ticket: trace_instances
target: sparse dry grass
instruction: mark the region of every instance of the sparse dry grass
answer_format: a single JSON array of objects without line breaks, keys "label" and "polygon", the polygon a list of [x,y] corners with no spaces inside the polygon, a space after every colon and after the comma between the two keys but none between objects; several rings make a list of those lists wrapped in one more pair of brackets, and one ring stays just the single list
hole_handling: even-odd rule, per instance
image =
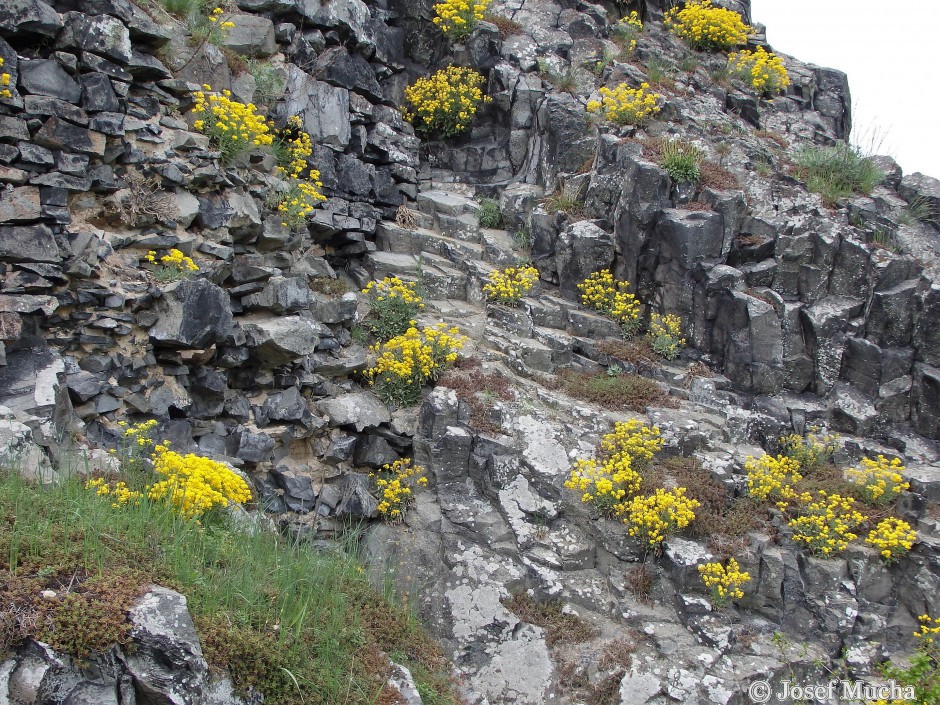
[{"label": "sparse dry grass", "polygon": [[500,39],[504,40],[513,35],[521,33],[523,29],[522,25],[510,18],[497,14],[486,14],[483,21],[490,22],[498,27]]},{"label": "sparse dry grass", "polygon": [[509,379],[498,372],[484,372],[475,358],[465,360],[438,380],[437,385],[454,389],[459,399],[467,403],[471,409],[470,427],[477,431],[489,433],[501,433],[501,427],[489,419],[487,415],[488,410],[494,400],[511,401],[514,397]]},{"label": "sparse dry grass", "polygon": [[740,188],[739,182],[733,173],[722,167],[712,162],[704,161],[700,166],[700,182],[702,186],[718,190],[736,190]]},{"label": "sparse dry grass", "polygon": [[635,375],[623,374],[611,376],[604,373],[592,375],[565,369],[556,378],[555,387],[573,397],[599,405],[612,410],[621,411],[627,410],[642,412],[651,406],[657,407],[676,408],[679,404],[654,381]]},{"label": "sparse dry grass", "polygon": [[597,629],[583,619],[573,614],[566,614],[563,610],[563,603],[559,600],[537,600],[525,592],[517,592],[502,604],[524,622],[538,626],[545,630],[547,646],[552,647],[562,642],[569,644],[585,642],[595,637],[598,633]]}]

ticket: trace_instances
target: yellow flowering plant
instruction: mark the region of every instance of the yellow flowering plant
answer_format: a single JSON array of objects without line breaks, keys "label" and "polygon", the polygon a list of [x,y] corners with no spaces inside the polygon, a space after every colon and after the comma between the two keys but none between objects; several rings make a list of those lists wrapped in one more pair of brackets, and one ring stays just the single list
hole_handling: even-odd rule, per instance
[{"label": "yellow flowering plant", "polygon": [[880,454],[874,459],[864,457],[861,461],[862,468],[849,468],[845,474],[847,479],[858,487],[865,501],[872,504],[879,505],[888,504],[911,486],[904,480],[902,474],[905,468],[898,458],[888,459]]},{"label": "yellow flowering plant", "polygon": [[640,327],[639,314],[640,306],[639,302],[633,294],[628,291],[630,282],[615,280],[610,270],[606,269],[591,274],[584,282],[577,285],[580,292],[582,305],[591,308],[609,316],[620,324],[625,336],[633,335]]},{"label": "yellow flowering plant", "polygon": [[743,50],[730,54],[728,60],[729,72],[735,77],[743,81],[759,93],[770,96],[783,92],[790,84],[790,80],[782,59],[776,55],[767,51],[762,47],[758,47],[755,51]]},{"label": "yellow flowering plant", "polygon": [[726,565],[716,562],[711,562],[697,566],[705,587],[711,590],[713,604],[717,607],[722,607],[728,604],[732,599],[740,599],[744,597],[744,592],[740,587],[752,579],[747,571],[741,571],[736,559],[732,557],[728,561]]},{"label": "yellow flowering plant", "polygon": [[751,496],[761,501],[775,501],[778,508],[785,509],[790,502],[800,497],[794,487],[803,477],[799,471],[799,463],[794,459],[784,455],[771,456],[765,453],[758,460],[749,455],[745,460],[744,469],[747,475],[748,491]]},{"label": "yellow flowering plant", "polygon": [[208,24],[206,28],[205,40],[217,46],[222,44],[227,34],[228,30],[235,27],[235,23],[229,19],[222,7],[216,6],[211,10],[206,18]]},{"label": "yellow flowering plant", "polygon": [[581,501],[592,505],[598,513],[609,518],[623,514],[626,510],[625,500],[639,491],[642,480],[639,471],[647,466],[655,453],[662,448],[663,443],[658,427],[648,427],[636,420],[632,419],[627,422],[615,424],[614,432],[602,437],[600,460],[577,460],[564,484],[566,488],[581,492]]},{"label": "yellow flowering plant", "polygon": [[253,498],[249,487],[242,478],[223,463],[193,454],[182,455],[169,449],[167,444],[156,445],[153,457],[154,471],[164,478],[147,487],[147,496],[151,501],[163,502],[176,509],[184,518],[197,519],[216,508],[224,508],[230,503],[245,503]]},{"label": "yellow flowering plant", "polygon": [[817,501],[810,501],[800,508],[799,515],[788,522],[788,526],[794,530],[793,540],[804,545],[816,556],[826,558],[831,557],[845,550],[849,543],[858,537],[852,530],[865,521],[865,517],[855,508],[855,499],[837,494],[829,494],[820,489]]},{"label": "yellow flowering plant", "polygon": [[488,278],[488,283],[483,286],[483,291],[490,301],[515,307],[531,289],[538,280],[539,274],[536,268],[529,266],[527,267],[510,267],[493,271]]},{"label": "yellow flowering plant", "polygon": [[700,505],[699,501],[686,496],[686,488],[680,487],[670,490],[659,488],[650,496],[636,496],[626,503],[623,522],[629,526],[628,534],[643,542],[648,549],[657,549],[666,538],[689,525],[695,518],[695,511]]},{"label": "yellow flowering plant", "polygon": [[783,454],[797,462],[801,471],[808,473],[818,470],[832,462],[839,438],[837,434],[818,435],[818,427],[814,427],[804,436],[793,434],[782,436],[778,439]]},{"label": "yellow flowering plant", "polygon": [[897,561],[910,551],[917,539],[917,533],[906,521],[893,517],[888,517],[877,524],[869,533],[866,539],[867,543],[878,549],[882,560],[889,565]]},{"label": "yellow flowering plant", "polygon": [[726,50],[745,44],[753,29],[745,24],[740,14],[724,8],[713,6],[711,0],[688,0],[682,8],[675,7],[666,12],[664,24],[667,29],[688,43],[692,48],[700,50]]},{"label": "yellow flowering plant", "polygon": [[[276,173],[286,178],[301,179],[308,166],[308,159],[313,155],[313,147],[311,137],[303,128],[303,122],[299,115],[289,117],[284,127],[276,130],[271,144],[273,153],[277,161]],[[315,177],[319,180],[319,172]]]},{"label": "yellow flowering plant", "polygon": [[188,273],[199,271],[199,268],[192,259],[176,248],[172,248],[164,255],[158,258],[156,251],[148,251],[145,257],[146,262],[153,266],[153,272],[158,281],[164,282],[173,281]]},{"label": "yellow flowering plant", "polygon": [[413,320],[425,306],[414,282],[406,282],[395,276],[388,276],[381,280],[369,282],[361,292],[369,297],[370,312],[367,324],[379,341],[387,341],[406,332],[413,324]]},{"label": "yellow flowering plant", "polygon": [[101,477],[95,477],[88,480],[85,484],[85,490],[94,490],[98,496],[108,496],[112,501],[111,507],[118,508],[128,504],[139,506],[141,497],[143,497],[143,493],[138,491],[133,490],[123,481],[109,482]]},{"label": "yellow flowering plant", "polygon": [[674,360],[679,354],[686,341],[681,335],[681,319],[672,313],[664,316],[654,312],[652,315],[647,336],[653,350],[667,360]]},{"label": "yellow flowering plant", "polygon": [[445,34],[456,40],[460,40],[472,32],[478,22],[484,19],[485,12],[491,0],[443,0],[434,6],[435,16],[432,21]]},{"label": "yellow flowering plant", "polygon": [[416,131],[429,135],[452,136],[467,130],[481,103],[491,102],[491,98],[483,93],[484,76],[473,69],[451,65],[425,78],[419,78],[405,90],[405,97],[410,106],[402,109],[403,117],[413,124]]},{"label": "yellow flowering plant", "polygon": [[427,485],[427,478],[422,475],[424,469],[419,466],[414,466],[410,458],[404,458],[391,463],[383,465],[381,469],[369,474],[375,489],[376,495],[379,500],[377,508],[380,515],[387,521],[395,523],[403,522],[405,511],[414,505],[415,499],[414,495],[416,487]]},{"label": "yellow flowering plant", "polygon": [[441,323],[420,330],[413,325],[402,334],[371,348],[379,355],[375,365],[366,371],[365,376],[371,382],[379,396],[387,403],[407,406],[416,403],[425,384],[435,381],[446,368],[455,362],[466,340],[457,327],[447,328],[445,324]]},{"label": "yellow flowering plant", "polygon": [[313,181],[290,178],[287,189],[273,192],[273,197],[270,203],[274,206],[282,226],[294,230],[303,229],[318,204],[328,200],[319,190],[323,183],[319,181],[319,172],[311,169],[310,176]]},{"label": "yellow flowering plant", "polygon": [[[9,88],[11,80],[11,75],[6,72],[0,72],[0,99],[7,99],[12,97],[12,94]],[[2,57],[0,57],[0,68],[4,66],[4,61]]]},{"label": "yellow flowering plant", "polygon": [[212,145],[221,152],[222,164],[228,164],[241,155],[258,147],[267,146],[273,144],[273,136],[271,128],[252,103],[245,104],[232,100],[230,91],[224,90],[220,93],[212,92],[210,84],[204,84],[202,90],[194,93],[194,128],[208,136]]},{"label": "yellow flowering plant", "polygon": [[638,39],[643,30],[643,24],[636,10],[634,10],[628,15],[620,19],[611,31],[611,36],[613,40],[619,43],[625,52],[630,53],[635,51],[638,43]]},{"label": "yellow flowering plant", "polygon": [[636,89],[630,87],[624,82],[611,89],[606,87],[599,88],[600,100],[592,99],[587,102],[586,109],[588,113],[602,113],[604,118],[609,121],[621,125],[638,125],[661,110],[660,102],[663,96],[650,90],[649,84],[644,82]]},{"label": "yellow flowering plant", "polygon": [[882,676],[895,681],[898,685],[913,688],[913,698],[889,703],[885,701],[877,701],[872,705],[900,705],[904,703],[916,703],[920,705],[940,705],[940,618],[931,618],[928,614],[918,615],[919,628],[912,634],[917,640],[916,652],[910,659],[904,669],[889,663],[882,668]]}]

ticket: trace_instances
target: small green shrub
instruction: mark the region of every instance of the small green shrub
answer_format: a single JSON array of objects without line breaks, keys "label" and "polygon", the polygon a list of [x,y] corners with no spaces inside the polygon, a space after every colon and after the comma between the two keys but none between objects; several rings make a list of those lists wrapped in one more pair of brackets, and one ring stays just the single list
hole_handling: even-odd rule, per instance
[{"label": "small green shrub", "polygon": [[515,249],[524,252],[530,252],[532,247],[533,241],[531,230],[527,227],[523,227],[512,234]]},{"label": "small green shrub", "polygon": [[797,175],[805,181],[808,189],[819,194],[827,205],[833,205],[839,200],[855,193],[867,194],[884,179],[884,173],[869,159],[861,155],[858,149],[846,143],[839,143],[833,146],[805,148],[796,153]]},{"label": "small green shrub", "polygon": [[499,202],[498,200],[489,198],[483,198],[480,203],[481,207],[479,215],[479,225],[483,228],[501,228],[503,224],[503,220]]},{"label": "small green shrub", "polygon": [[662,145],[662,164],[674,182],[680,183],[694,181],[698,181],[700,177],[700,167],[703,157],[701,150],[693,144],[680,139],[672,139],[664,138]]},{"label": "small green shrub", "polygon": [[254,94],[254,101],[260,104],[270,106],[283,96],[286,85],[286,75],[284,71],[273,65],[267,60],[247,59],[247,70],[255,80],[256,86]]}]

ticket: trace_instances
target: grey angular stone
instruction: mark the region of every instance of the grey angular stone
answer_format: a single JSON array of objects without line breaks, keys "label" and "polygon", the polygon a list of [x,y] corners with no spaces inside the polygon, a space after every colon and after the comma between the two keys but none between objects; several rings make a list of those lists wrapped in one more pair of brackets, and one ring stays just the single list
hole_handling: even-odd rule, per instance
[{"label": "grey angular stone", "polygon": [[232,327],[233,319],[228,295],[224,290],[204,279],[183,280],[168,288],[159,307],[159,318],[149,332],[151,340],[158,344],[171,347],[200,349],[224,340]]},{"label": "grey angular stone", "polygon": [[103,386],[101,380],[95,375],[91,373],[82,371],[78,373],[69,374],[66,379],[67,386],[71,394],[80,402],[84,402],[95,396],[101,392]]},{"label": "grey angular stone", "polygon": [[[24,186],[0,191],[0,222],[7,223],[16,223],[34,221],[41,217],[41,204],[39,188],[34,186]],[[5,250],[4,245],[0,243],[0,251]]]},{"label": "grey angular stone", "polygon": [[233,455],[242,460],[256,463],[269,461],[275,444],[274,439],[264,434],[252,432],[244,427],[232,435],[238,444]]},{"label": "grey angular stone", "polygon": [[16,226],[0,227],[0,257],[17,262],[23,261],[56,263],[62,260],[56,241],[50,229],[44,225]]},{"label": "grey angular stone", "polygon": [[225,228],[238,240],[248,241],[262,232],[262,219],[256,203],[250,195],[243,193],[227,191],[222,193],[198,197],[199,203],[199,215],[196,222],[203,227],[212,229]]},{"label": "grey angular stone", "polygon": [[373,428],[389,422],[391,417],[388,409],[377,396],[370,392],[355,392],[320,401],[318,405],[321,412],[329,417],[331,426],[339,426],[352,425],[360,432],[367,428]]},{"label": "grey angular stone", "polygon": [[285,90],[284,115],[300,115],[304,124],[304,129],[316,143],[323,144],[333,149],[343,149],[349,144],[351,133],[349,118],[349,91],[345,88],[336,87],[321,81],[317,81],[294,65],[287,65],[288,78]]},{"label": "grey angular stone", "polygon": [[377,435],[367,434],[360,437],[355,449],[354,461],[356,465],[378,468],[386,464],[390,464],[399,459],[399,455],[385,439]]},{"label": "grey angular stone", "polygon": [[[342,434],[332,440],[323,457],[324,462],[333,463],[337,463],[348,460],[352,457],[358,438],[354,435]],[[335,503],[331,507],[335,507]]]},{"label": "grey angular stone", "polygon": [[78,83],[64,71],[58,62],[45,59],[36,59],[32,60],[20,60],[19,65],[20,76],[19,78],[20,88],[29,93],[58,98],[73,104],[78,104],[81,99],[81,88]]},{"label": "grey angular stone", "polygon": [[122,64],[130,62],[132,54],[130,33],[126,25],[117,18],[107,15],[87,15],[80,12],[68,12],[63,16],[65,26],[57,38],[57,46],[69,49],[77,49],[94,53]]},{"label": "grey angular stone", "polygon": [[204,659],[198,635],[188,611],[186,598],[177,592],[158,586],[152,586],[127,613],[131,627],[130,635],[136,649],[126,656],[127,667],[133,678],[138,697],[157,705],[196,705],[201,702],[208,675],[208,667]]},{"label": "grey angular stone", "polygon": [[870,435],[879,416],[873,399],[852,386],[838,381],[833,386],[829,396],[829,400],[832,428],[837,431],[845,432],[861,436]]},{"label": "grey angular stone", "polygon": [[385,99],[383,92],[376,78],[374,70],[367,60],[359,54],[351,54],[343,47],[333,47],[322,53],[317,60],[317,74],[325,81],[337,86],[349,88],[373,102],[381,102]]},{"label": "grey angular stone", "polygon": [[356,473],[348,473],[344,476],[341,488],[342,498],[335,512],[338,517],[358,517],[371,518],[377,515],[378,501],[370,494],[370,484],[368,476]]},{"label": "grey angular stone", "polygon": [[290,510],[302,513],[307,513],[313,510],[318,498],[313,488],[312,479],[308,476],[296,471],[291,470],[285,467],[279,467],[270,472],[276,483],[284,492],[284,500]]},{"label": "grey angular stone", "polygon": [[582,221],[567,226],[558,235],[555,246],[555,259],[561,292],[571,298],[580,295],[577,286],[593,273],[609,267],[614,262],[614,244],[612,236],[591,221]]},{"label": "grey angular stone", "polygon": [[310,355],[315,351],[322,338],[327,332],[318,324],[312,320],[295,315],[280,318],[243,322],[242,326],[248,338],[249,345],[253,348],[252,355],[266,367],[276,367]]},{"label": "grey angular stone", "polygon": [[940,370],[932,366],[918,363],[914,367],[913,386],[911,392],[911,422],[915,429],[926,437],[935,439],[940,438]]},{"label": "grey angular stone", "polygon": [[241,303],[248,309],[264,309],[276,313],[295,312],[308,309],[309,305],[309,291],[306,284],[306,279],[301,276],[292,276],[288,277],[276,276],[268,280],[261,292],[244,297]]},{"label": "grey angular stone", "polygon": [[358,296],[353,292],[348,292],[338,298],[316,293],[310,293],[310,310],[318,321],[329,324],[342,323],[353,320],[355,317],[358,305]]},{"label": "grey angular stone", "polygon": [[664,208],[656,222],[654,235],[661,240],[661,257],[670,260],[675,260],[684,270],[690,270],[702,264],[706,260],[718,258],[722,255],[723,233],[723,219],[720,214],[701,211],[687,211]]},{"label": "grey angular stone", "polygon": [[291,387],[286,390],[270,396],[265,400],[263,408],[265,418],[269,420],[287,421],[300,421],[305,414],[309,414],[306,401],[301,395],[297,387]]},{"label": "grey angular stone", "polygon": [[903,177],[898,188],[899,195],[910,203],[916,200],[921,201],[930,208],[930,221],[940,228],[940,179],[916,172]]},{"label": "grey angular stone", "polygon": [[69,123],[57,117],[53,116],[46,120],[41,129],[34,135],[34,139],[37,143],[50,149],[81,153],[91,156],[100,157],[104,156],[106,141],[105,135]]},{"label": "grey angular stone", "polygon": [[271,20],[264,17],[248,14],[239,14],[228,19],[236,25],[228,29],[225,33],[222,43],[225,47],[242,55],[253,58],[266,58],[272,56],[277,50],[274,26]]},{"label": "grey angular stone", "polygon": [[6,0],[0,7],[0,33],[5,35],[28,34],[36,34],[54,38],[63,26],[63,21],[57,12],[49,5],[41,0]]}]

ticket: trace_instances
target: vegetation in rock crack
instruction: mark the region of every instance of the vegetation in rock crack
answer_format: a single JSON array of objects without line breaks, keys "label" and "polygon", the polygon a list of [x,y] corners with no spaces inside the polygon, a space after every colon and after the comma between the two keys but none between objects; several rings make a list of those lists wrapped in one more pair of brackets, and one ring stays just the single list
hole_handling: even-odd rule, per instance
[{"label": "vegetation in rock crack", "polygon": [[587,102],[586,109],[588,113],[600,113],[604,119],[619,125],[638,125],[661,110],[662,96],[650,90],[650,85],[644,82],[637,88],[631,88],[624,82],[612,88],[602,87],[598,90],[601,99],[592,99]]},{"label": "vegetation in rock crack", "polygon": [[523,297],[527,295],[538,280],[539,274],[536,268],[528,266],[526,267],[508,267],[491,272],[486,283],[483,287],[483,292],[489,301],[510,306],[517,306],[521,301]]},{"label": "vegetation in rock crack", "polygon": [[694,49],[723,51],[745,44],[753,29],[745,24],[740,14],[722,7],[715,7],[710,0],[690,0],[681,7],[674,7],[666,12],[664,23],[667,29],[685,41]]},{"label": "vegetation in rock crack", "polygon": [[729,71],[732,75],[746,83],[753,89],[762,95],[771,96],[783,92],[790,84],[790,79],[782,59],[774,54],[766,51],[762,46],[753,51],[743,50],[730,54],[728,59]]},{"label": "vegetation in rock crack", "polygon": [[533,241],[532,233],[530,228],[524,226],[518,230],[515,231],[512,236],[514,247],[515,249],[524,253],[529,253],[532,247]]},{"label": "vegetation in rock crack", "polygon": [[434,5],[435,16],[432,21],[444,34],[457,41],[465,37],[473,31],[479,21],[483,20],[491,0],[444,0]]},{"label": "vegetation in rock crack", "polygon": [[563,643],[580,643],[594,638],[598,632],[591,624],[574,614],[566,611],[563,602],[557,599],[537,600],[526,592],[516,592],[507,600],[503,602],[504,606],[516,615],[521,621],[541,627],[545,630],[545,642],[550,647]]},{"label": "vegetation in rock crack", "polygon": [[674,182],[678,183],[698,181],[700,176],[700,165],[703,159],[703,155],[700,149],[694,144],[678,138],[663,138],[661,150],[662,158],[662,165]]},{"label": "vegetation in rock crack", "polygon": [[910,551],[917,539],[917,534],[907,521],[895,517],[888,517],[877,524],[868,534],[866,542],[878,550],[881,558],[888,565],[897,562]]},{"label": "vegetation in rock crack", "polygon": [[594,273],[576,286],[581,293],[581,304],[610,317],[620,325],[625,337],[629,337],[639,330],[641,323],[639,318],[640,304],[634,295],[629,292],[630,282],[615,279],[609,268]]},{"label": "vegetation in rock crack", "polygon": [[565,369],[558,375],[557,384],[564,392],[573,397],[596,404],[612,410],[629,410],[644,413],[648,407],[676,407],[676,401],[655,382],[642,376],[626,374],[611,376],[604,373],[594,375]]},{"label": "vegetation in rock crack", "polygon": [[425,306],[414,282],[406,282],[395,276],[387,276],[381,280],[369,282],[361,292],[368,297],[370,312],[366,322],[378,340],[384,342],[403,334],[414,324],[414,320]]},{"label": "vegetation in rock crack", "polygon": [[819,194],[827,205],[833,205],[838,201],[855,193],[867,194],[884,179],[884,174],[870,159],[861,155],[857,148],[845,143],[839,143],[833,146],[807,147],[797,152],[795,159],[797,176],[806,182],[807,188]]},{"label": "vegetation in rock crack", "polygon": [[213,147],[220,151],[222,164],[230,164],[238,157],[256,148],[271,145],[274,139],[271,128],[262,115],[259,114],[253,104],[244,104],[232,99],[230,91],[224,90],[219,93],[213,92],[209,84],[203,84],[203,90],[193,93],[195,102],[193,110],[195,129],[207,135]]},{"label": "vegetation in rock crack", "polygon": [[914,196],[907,205],[903,208],[898,220],[901,225],[912,225],[916,223],[925,223],[936,222],[940,215],[936,212],[930,199],[924,196]]},{"label": "vegetation in rock crack", "polygon": [[481,228],[501,228],[503,225],[503,219],[499,201],[495,199],[488,198],[484,198],[480,201],[479,224]]},{"label": "vegetation in rock crack", "polygon": [[845,473],[847,479],[858,487],[864,500],[870,504],[879,505],[887,505],[911,487],[909,483],[903,479],[904,466],[897,457],[889,459],[879,454],[876,458],[862,457],[861,462],[861,467],[849,468]]},{"label": "vegetation in rock crack", "polygon": [[613,27],[610,31],[610,36],[612,40],[620,46],[622,52],[621,57],[627,56],[631,54],[636,50],[639,38],[643,30],[643,24],[636,10],[632,10],[630,14],[620,19]]},{"label": "vegetation in rock crack", "polygon": [[[457,703],[440,651],[410,616],[381,598],[369,587],[352,552],[316,552],[303,543],[265,530],[246,531],[232,526],[223,514],[201,522],[181,514],[174,505],[145,496],[115,507],[113,495],[86,489],[81,478],[67,478],[52,486],[38,486],[7,470],[0,472],[0,527],[0,651],[7,651],[32,636],[79,657],[107,650],[112,644],[129,642],[127,611],[148,584],[159,583],[180,591],[186,596],[210,666],[229,670],[238,691],[261,690],[266,703],[374,703],[378,694],[388,691],[389,657],[393,653],[413,670],[419,689],[435,702]],[[121,476],[128,485],[135,480],[121,472],[106,479],[112,486]]]},{"label": "vegetation in rock crack", "polygon": [[144,259],[151,266],[155,278],[160,282],[169,282],[177,280],[187,274],[199,271],[199,268],[191,258],[176,248],[172,248],[167,253],[157,258],[157,251],[148,251]]},{"label": "vegetation in rock crack", "polygon": [[865,521],[865,517],[856,509],[855,499],[835,494],[829,494],[820,490],[815,500],[802,497],[798,515],[789,521],[788,525],[793,531],[793,540],[804,545],[813,554],[820,557],[830,557],[844,551],[850,542],[859,537],[852,531]]},{"label": "vegetation in rock crack", "polygon": [[375,365],[366,371],[365,377],[373,386],[376,392],[386,403],[409,406],[417,402],[424,385],[435,381],[450,366],[457,360],[458,352],[463,348],[466,338],[456,326],[449,328],[443,323],[421,329],[411,326],[404,333],[385,342],[374,345],[372,350],[379,354]]},{"label": "vegetation in rock crack", "polygon": [[277,161],[275,173],[285,181],[286,187],[275,189],[270,198],[270,206],[275,208],[281,219],[281,226],[296,230],[304,226],[318,204],[327,200],[321,191],[320,171],[309,167],[309,159],[313,152],[312,141],[309,134],[303,129],[303,120],[298,116],[291,116],[283,127],[275,131],[271,142],[272,150]]},{"label": "vegetation in rock crack", "polygon": [[484,15],[484,20],[496,26],[499,31],[500,39],[504,40],[516,34],[522,33],[523,28],[521,24],[512,19],[500,14],[488,13]]},{"label": "vegetation in rock crack", "polygon": [[387,521],[394,523],[400,523],[404,521],[405,512],[414,505],[416,488],[427,485],[427,478],[423,476],[424,469],[413,464],[411,458],[404,458],[382,466],[380,469],[369,474],[376,495],[379,500],[377,511]]},{"label": "vegetation in rock crack", "polygon": [[574,68],[569,67],[562,73],[558,73],[552,70],[547,62],[544,58],[540,57],[536,59],[539,76],[554,87],[557,91],[575,94],[578,90],[579,84]]},{"label": "vegetation in rock crack", "polygon": [[581,216],[582,210],[582,205],[580,200],[574,195],[568,192],[563,184],[559,184],[555,191],[547,197],[542,205],[547,213],[554,214],[560,212],[566,213],[573,217]]},{"label": "vegetation in rock crack", "polygon": [[688,526],[695,518],[695,511],[700,503],[687,495],[687,490],[684,486],[671,489],[658,488],[650,495],[636,495],[625,503],[622,520],[628,527],[628,534],[636,539],[648,549],[658,550],[659,546],[670,536]]},{"label": "vegetation in rock crack", "polygon": [[647,337],[653,350],[667,360],[674,360],[679,356],[682,347],[686,344],[686,340],[681,336],[681,319],[673,314],[661,315],[655,312],[651,316]]},{"label": "vegetation in rock crack", "polygon": [[270,106],[283,97],[287,79],[285,71],[281,68],[274,65],[267,60],[257,59],[247,59],[247,70],[255,80],[254,100],[264,106]]},{"label": "vegetation in rock crack", "polygon": [[419,78],[405,89],[405,97],[409,106],[402,110],[403,117],[413,124],[416,131],[428,136],[451,137],[467,130],[481,105],[490,102],[491,98],[483,93],[484,76],[473,69],[451,65],[425,78]]},{"label": "vegetation in rock crack", "polygon": [[717,562],[710,562],[697,566],[704,584],[711,592],[713,604],[717,607],[725,606],[733,600],[744,598],[744,593],[742,586],[751,580],[750,574],[746,571],[742,571],[736,559],[732,557],[724,564]]},{"label": "vegetation in rock crack", "polygon": [[471,428],[482,433],[498,433],[502,430],[500,424],[493,420],[494,414],[494,401],[511,401],[514,397],[510,381],[506,376],[497,371],[484,371],[476,358],[468,358],[459,362],[454,369],[449,371],[438,380],[438,385],[454,389],[459,400],[467,404],[471,410],[469,422]]},{"label": "vegetation in rock crack", "polygon": [[[7,72],[0,72],[0,99],[7,99],[12,97],[12,93],[9,89],[11,79],[11,75]],[[0,68],[4,67],[4,61],[2,57],[0,57]]]},{"label": "vegetation in rock crack", "polygon": [[[918,615],[918,628],[914,633],[917,643],[916,652],[905,666],[894,664],[889,662],[882,667],[882,674],[885,678],[892,679],[898,684],[913,689],[913,699],[906,702],[915,702],[921,705],[937,705],[940,701],[940,618],[933,618],[928,614]],[[878,700],[871,705],[891,705],[887,700]]]},{"label": "vegetation in rock crack", "polygon": [[129,170],[123,181],[124,189],[113,196],[111,208],[118,216],[122,222],[132,227],[140,227],[160,222],[173,221],[177,216],[176,210],[171,194],[161,188],[161,178],[155,174],[147,176],[137,170]]}]

